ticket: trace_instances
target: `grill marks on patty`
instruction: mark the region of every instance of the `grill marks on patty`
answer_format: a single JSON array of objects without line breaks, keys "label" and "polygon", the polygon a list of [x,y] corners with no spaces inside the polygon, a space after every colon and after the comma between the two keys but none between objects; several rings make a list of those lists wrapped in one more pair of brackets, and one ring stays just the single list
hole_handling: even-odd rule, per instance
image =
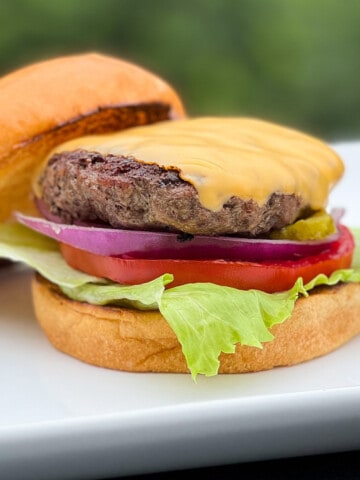
[{"label": "grill marks on patty", "polygon": [[116,228],[184,232],[189,234],[216,235],[236,234],[243,236],[253,236],[263,234],[274,228],[279,228],[293,222],[300,214],[303,206],[300,197],[274,192],[263,206],[253,201],[233,197],[226,202],[221,210],[216,212],[206,209],[200,204],[196,189],[190,184],[182,180],[176,170],[167,170],[156,165],[141,163],[130,157],[109,155],[103,156],[95,152],[89,152],[82,150],[56,154],[52,157],[40,180],[43,192],[43,201],[52,214],[59,216],[65,224],[76,221],[101,222]]}]

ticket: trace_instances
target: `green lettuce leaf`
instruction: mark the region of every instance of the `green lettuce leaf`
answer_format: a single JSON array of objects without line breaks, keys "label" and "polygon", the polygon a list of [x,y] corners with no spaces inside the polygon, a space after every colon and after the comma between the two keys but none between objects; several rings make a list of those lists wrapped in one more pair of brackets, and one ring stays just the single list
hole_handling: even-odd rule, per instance
[{"label": "green lettuce leaf", "polygon": [[[142,309],[159,309],[175,333],[182,347],[190,371],[195,381],[198,374],[209,376],[216,375],[219,367],[219,356],[221,352],[234,353],[236,343],[261,348],[264,342],[272,341],[273,337],[269,329],[275,324],[284,322],[291,314],[297,298],[301,295],[308,295],[313,288],[319,285],[333,285],[339,282],[360,282],[360,249],[356,248],[352,268],[336,271],[330,277],[319,275],[305,285],[300,277],[291,290],[285,292],[270,294],[254,290],[244,291],[208,283],[197,283],[164,289],[174,279],[170,273],[145,284],[132,286],[121,285],[78,272],[67,265],[60,253],[56,242],[17,224],[2,224],[0,228],[0,256],[15,261],[23,262],[60,287],[64,293],[72,299],[101,305],[110,304]],[[353,229],[356,244],[360,246],[360,229]]]},{"label": "green lettuce leaf", "polygon": [[80,272],[69,267],[60,254],[57,242],[49,238],[35,232],[22,225],[15,223],[7,223],[5,224],[0,224],[0,257],[16,262],[22,262],[35,270],[50,281],[60,286],[75,287],[91,282],[98,282],[102,284],[103,280]]},{"label": "green lettuce leaf", "polygon": [[124,307],[135,308],[141,310],[157,310],[166,285],[173,281],[173,276],[169,274],[165,274],[149,282],[143,284],[130,286],[122,285],[115,283],[109,283],[102,285],[89,283],[75,287],[60,286],[63,293],[73,300],[90,303],[96,305],[103,305],[110,304]]},{"label": "green lettuce leaf", "polygon": [[286,293],[270,294],[255,290],[243,291],[228,287],[224,287],[208,283],[198,283],[175,287],[164,292],[159,305],[159,309],[176,334],[194,379],[199,373],[211,376],[217,373],[219,366],[218,358],[221,352],[234,353],[236,343],[261,348],[263,342],[271,341],[273,337],[269,330],[272,325],[283,322],[290,316],[296,299],[301,290],[301,286],[297,287]]},{"label": "green lettuce leaf", "polygon": [[217,375],[219,366],[219,356],[221,352],[228,353],[234,353],[236,343],[261,348],[264,342],[271,341],[273,337],[269,330],[273,325],[284,322],[291,314],[297,298],[301,295],[307,296],[309,292],[316,286],[323,285],[334,285],[340,282],[360,282],[360,270],[347,269],[334,272],[330,277],[321,274],[305,285],[300,277],[292,288],[285,292],[270,294],[255,290],[243,291],[227,287],[222,287],[212,284],[190,284],[177,287],[165,291],[158,307],[176,334],[181,346],[194,380],[199,373],[209,376]]},{"label": "green lettuce leaf", "polygon": [[173,280],[173,276],[168,274],[142,285],[130,286],[122,286],[97,277],[91,276],[69,267],[60,253],[58,243],[54,240],[38,233],[18,223],[9,223],[0,225],[0,257],[15,261],[24,263],[38,272],[45,278],[58,285],[63,292],[71,299],[100,305],[109,304],[120,305],[143,310],[158,309],[159,300],[163,293],[165,286]]}]

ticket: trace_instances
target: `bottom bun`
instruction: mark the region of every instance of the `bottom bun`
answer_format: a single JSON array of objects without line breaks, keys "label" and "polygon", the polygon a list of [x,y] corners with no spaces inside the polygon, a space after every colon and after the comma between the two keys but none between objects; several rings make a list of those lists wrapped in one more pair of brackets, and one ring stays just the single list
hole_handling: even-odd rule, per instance
[{"label": "bottom bun", "polygon": [[[92,305],[71,300],[64,296],[57,287],[36,274],[32,283],[33,299],[36,317],[48,339],[59,350],[87,363],[112,369],[135,372],[150,372],[185,373],[189,372],[179,343],[174,333],[162,315],[157,311],[146,312],[123,308]],[[323,355],[339,347],[360,332],[360,284],[351,283],[330,287],[317,288],[307,297],[298,298],[291,317],[283,323],[275,326],[271,330],[275,337],[273,341],[264,344],[263,349],[237,345],[235,354],[221,354],[219,373],[241,373],[265,370],[280,366],[289,366]]]}]

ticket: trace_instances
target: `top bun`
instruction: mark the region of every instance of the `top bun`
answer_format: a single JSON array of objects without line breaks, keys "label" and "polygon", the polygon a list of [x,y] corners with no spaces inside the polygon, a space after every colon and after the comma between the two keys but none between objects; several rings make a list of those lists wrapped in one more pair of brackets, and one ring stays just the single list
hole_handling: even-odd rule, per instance
[{"label": "top bun", "polygon": [[36,212],[30,197],[31,178],[37,166],[52,148],[59,144],[76,137],[96,133],[104,133],[163,120],[179,118],[185,115],[184,108],[181,100],[173,88],[158,76],[138,66],[122,60],[94,53],[89,53],[46,60],[26,67],[9,74],[0,79],[0,124],[2,128],[0,134],[0,221],[8,220],[13,210],[18,209],[28,213]]}]

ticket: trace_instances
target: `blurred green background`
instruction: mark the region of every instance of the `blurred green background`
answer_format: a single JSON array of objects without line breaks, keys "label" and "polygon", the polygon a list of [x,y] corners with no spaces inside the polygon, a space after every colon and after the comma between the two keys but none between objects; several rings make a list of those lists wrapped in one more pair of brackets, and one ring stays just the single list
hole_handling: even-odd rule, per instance
[{"label": "blurred green background", "polygon": [[24,65],[53,56],[86,51],[97,51],[119,56],[140,64],[158,73],[174,85],[182,96],[190,115],[249,115],[287,124],[332,141],[337,140],[360,138],[360,0],[27,0],[2,0],[0,6],[0,75]]}]

